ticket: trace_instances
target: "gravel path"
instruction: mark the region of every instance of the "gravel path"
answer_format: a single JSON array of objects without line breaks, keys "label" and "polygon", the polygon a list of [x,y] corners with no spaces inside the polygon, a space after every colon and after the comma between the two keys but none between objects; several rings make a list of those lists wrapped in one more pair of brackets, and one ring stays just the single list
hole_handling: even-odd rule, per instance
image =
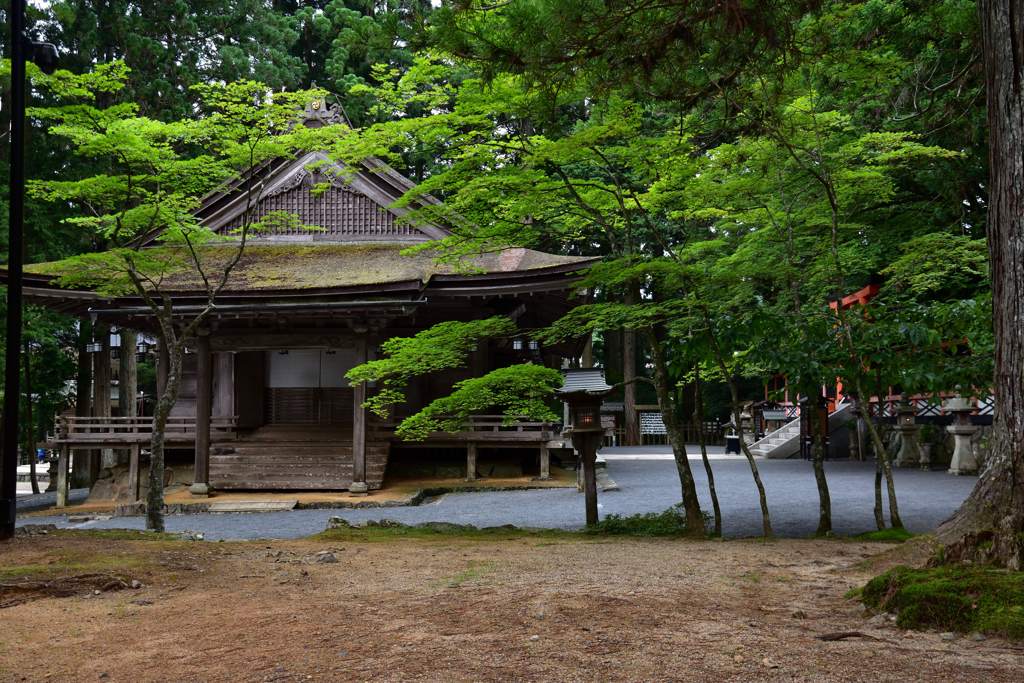
[{"label": "gravel path", "polygon": [[[571,530],[582,526],[584,498],[573,489],[489,493],[450,494],[433,503],[416,507],[356,510],[306,510],[277,513],[180,515],[166,517],[167,531],[204,530],[207,540],[273,538],[277,539],[298,538],[322,531],[331,515],[351,520],[391,518],[409,524],[427,521],[445,521],[482,527],[509,524]],[[650,458],[641,459],[635,449],[605,449],[602,454],[608,462],[608,472],[622,490],[599,495],[600,515],[659,512],[680,501],[679,477],[667,450],[648,447]],[[766,492],[775,535],[783,537],[803,537],[814,533],[817,525],[817,494],[810,463],[797,460],[759,460],[758,465]],[[973,477],[957,477],[941,472],[900,469],[894,471],[901,516],[907,528],[915,532],[928,532],[952,513],[969,494],[977,479]],[[874,530],[873,503],[874,463],[848,462],[826,462],[826,469],[832,498],[833,524],[836,534],[849,535]],[[734,537],[762,534],[761,517],[757,494],[746,459],[715,454],[712,464],[723,517],[723,535]],[[69,525],[66,516],[20,518],[18,523],[53,523],[65,528],[144,528],[144,518],[116,518]],[[699,457],[690,459],[703,509],[711,510],[704,469]]]}]

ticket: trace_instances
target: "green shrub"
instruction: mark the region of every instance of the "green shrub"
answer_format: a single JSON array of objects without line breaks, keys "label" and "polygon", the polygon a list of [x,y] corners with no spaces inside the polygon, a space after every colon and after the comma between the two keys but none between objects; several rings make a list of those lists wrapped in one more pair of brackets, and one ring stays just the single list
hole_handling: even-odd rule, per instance
[{"label": "green shrub", "polygon": [[998,633],[1013,639],[1024,638],[1024,573],[960,565],[946,565],[927,569],[898,567],[870,581],[863,589],[863,603],[873,608],[897,612],[897,627],[923,629],[932,628],[947,631]]},{"label": "green shrub", "polygon": [[[625,517],[617,514],[608,515],[596,525],[590,525],[585,528],[586,533],[593,534],[625,535],[640,536],[680,536],[688,534],[685,513],[681,502],[661,513],[652,513],[636,514]],[[710,514],[702,511],[704,526],[703,533],[708,534],[709,526],[712,526]]]}]

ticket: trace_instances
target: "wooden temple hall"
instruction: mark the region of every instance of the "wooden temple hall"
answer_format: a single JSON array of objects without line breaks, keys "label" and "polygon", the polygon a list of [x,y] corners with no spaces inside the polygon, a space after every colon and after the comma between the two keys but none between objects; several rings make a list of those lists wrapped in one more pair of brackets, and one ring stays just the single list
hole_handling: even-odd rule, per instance
[{"label": "wooden temple hall", "polygon": [[[542,453],[542,476],[554,434],[549,423],[522,423],[505,428],[498,417],[475,416],[465,433],[433,435],[424,442],[404,443],[394,436],[396,420],[449,393],[455,382],[513,363],[543,362],[558,368],[561,357],[577,355],[569,346],[537,349],[505,339],[479,345],[466,368],[422,378],[408,387],[406,405],[395,406],[391,421],[373,420],[360,405],[373,387],[350,385],[344,375],[351,368],[377,356],[381,343],[392,337],[412,335],[442,321],[507,316],[528,327],[548,325],[575,305],[570,297],[589,259],[552,255],[517,247],[476,257],[471,275],[436,264],[429,256],[403,257],[403,249],[450,234],[440,225],[411,226],[400,222],[404,209],[387,208],[413,184],[371,159],[355,167],[311,172],[309,166],[326,158],[311,154],[269,167],[258,213],[287,210],[321,231],[282,231],[252,241],[218,300],[218,309],[189,344],[180,394],[167,430],[167,447],[195,462],[193,494],[215,489],[286,489],[363,491],[381,487],[389,457],[396,449],[428,460],[440,452],[461,453],[473,460],[478,447],[532,448]],[[105,298],[91,291],[60,289],[42,264],[27,269],[24,292],[27,301],[83,318],[156,336],[157,324],[140,296]],[[131,494],[139,495],[140,452],[148,447],[151,418],[62,418],[47,447],[59,450],[65,479],[69,450],[122,449],[131,452]],[[220,232],[238,226],[246,202],[239,192],[210,196],[197,212],[203,223]],[[175,310],[190,316],[201,310],[203,295],[190,273],[180,273],[167,280],[163,290],[172,292]],[[158,364],[158,391],[163,390],[167,360]],[[314,197],[313,184],[330,181],[330,191]],[[465,475],[477,476],[472,465]]]}]

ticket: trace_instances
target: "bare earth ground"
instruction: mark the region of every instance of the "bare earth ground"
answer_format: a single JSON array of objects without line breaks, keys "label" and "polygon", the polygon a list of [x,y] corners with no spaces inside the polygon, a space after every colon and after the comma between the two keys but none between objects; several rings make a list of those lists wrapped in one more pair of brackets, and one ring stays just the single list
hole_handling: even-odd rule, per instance
[{"label": "bare earth ground", "polygon": [[[939,635],[872,626],[844,593],[893,564],[920,562],[927,554],[911,547],[843,540],[714,541],[602,538],[563,534],[387,536],[345,531],[308,540],[268,543],[203,543],[109,540],[69,537],[20,538],[0,546],[0,570],[10,582],[20,566],[53,564],[53,576],[68,575],[99,562],[109,571],[144,582],[144,588],[107,591],[84,600],[81,587],[72,597],[48,597],[0,609],[0,681],[763,681],[1020,681],[1024,676],[1024,645],[999,639],[942,641]],[[854,630],[875,637],[822,643],[816,635]],[[338,563],[315,562],[318,551],[331,550]]]}]

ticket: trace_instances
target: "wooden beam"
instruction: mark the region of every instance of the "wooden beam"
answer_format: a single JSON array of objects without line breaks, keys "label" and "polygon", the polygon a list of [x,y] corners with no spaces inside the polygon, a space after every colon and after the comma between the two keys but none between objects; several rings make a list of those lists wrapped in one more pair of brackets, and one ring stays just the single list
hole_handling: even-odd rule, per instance
[{"label": "wooden beam", "polygon": [[191,495],[199,497],[207,497],[210,491],[209,484],[210,423],[212,407],[212,356],[210,348],[209,330],[200,330],[197,335],[196,353],[197,357],[196,422],[195,453],[195,471],[194,482],[190,489]]},{"label": "wooden beam", "polygon": [[550,480],[550,450],[545,446],[540,446],[540,480]]}]

